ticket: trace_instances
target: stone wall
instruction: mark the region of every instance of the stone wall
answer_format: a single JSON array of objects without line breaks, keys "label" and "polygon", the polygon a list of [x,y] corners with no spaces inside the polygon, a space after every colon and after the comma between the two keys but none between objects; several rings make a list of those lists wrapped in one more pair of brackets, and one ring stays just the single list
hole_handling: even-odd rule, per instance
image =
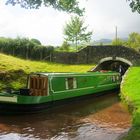
[{"label": "stone wall", "polygon": [[113,46],[109,45],[111,46],[88,46],[80,51],[76,53],[63,53],[65,52],[58,53],[54,53],[53,56],[53,62],[63,63],[72,64],[83,64],[92,63],[94,64],[99,62],[102,58],[109,57],[120,57],[126,59],[130,61],[134,64],[139,63],[140,61],[140,53],[137,52],[133,49],[122,46]]},{"label": "stone wall", "polygon": [[53,52],[52,61],[58,63],[71,64],[76,64],[77,62],[77,53],[71,52],[55,52],[54,54]]}]

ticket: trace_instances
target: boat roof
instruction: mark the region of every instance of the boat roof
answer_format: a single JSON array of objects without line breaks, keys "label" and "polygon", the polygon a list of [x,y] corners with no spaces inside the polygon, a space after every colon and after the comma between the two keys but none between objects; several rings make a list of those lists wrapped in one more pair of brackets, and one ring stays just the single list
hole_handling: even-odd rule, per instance
[{"label": "boat roof", "polygon": [[49,76],[72,76],[76,75],[74,76],[79,75],[79,76],[82,75],[102,75],[100,74],[105,75],[110,74],[110,75],[114,74],[112,75],[117,74],[119,73],[110,71],[106,72],[100,72],[96,71],[98,72],[86,72],[80,73],[76,72],[78,73],[74,72],[43,72],[33,73],[29,75],[36,75]]}]

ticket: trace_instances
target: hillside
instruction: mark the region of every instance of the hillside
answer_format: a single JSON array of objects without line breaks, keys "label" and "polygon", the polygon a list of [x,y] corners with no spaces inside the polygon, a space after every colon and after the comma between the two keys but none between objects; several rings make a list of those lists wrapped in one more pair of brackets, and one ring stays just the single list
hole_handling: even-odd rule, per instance
[{"label": "hillside", "polygon": [[[113,40],[114,39],[109,39],[103,38],[105,39],[96,40],[92,43],[95,45],[101,45],[99,44],[107,45],[111,45]],[[123,41],[127,41],[129,39],[125,37],[123,38],[119,38]]]},{"label": "hillside", "polygon": [[21,87],[25,87],[26,85],[26,78],[29,73],[34,72],[85,72],[92,68],[95,65],[69,65],[46,62],[44,62],[25,60],[21,59],[7,55],[5,55],[0,53],[0,90],[10,88],[17,89]]},{"label": "hillside", "polygon": [[101,43],[105,45],[110,45],[112,41],[112,39],[99,39],[101,40],[96,40],[94,43],[94,45],[100,45]]}]

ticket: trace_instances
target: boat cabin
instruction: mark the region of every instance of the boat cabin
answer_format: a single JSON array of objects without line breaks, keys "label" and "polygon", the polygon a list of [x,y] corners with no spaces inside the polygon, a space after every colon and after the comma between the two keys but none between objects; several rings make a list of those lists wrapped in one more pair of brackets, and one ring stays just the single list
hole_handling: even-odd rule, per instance
[{"label": "boat cabin", "polygon": [[20,89],[20,94],[23,95],[38,96],[47,96],[49,94],[48,87],[48,77],[44,75],[40,74],[33,74],[29,75],[27,82],[27,89]]},{"label": "boat cabin", "polygon": [[[105,71],[107,72],[89,72],[82,74],[84,73],[38,73],[30,74],[28,78],[27,89],[21,89],[20,92],[21,95],[38,96],[47,96],[51,94],[55,94],[57,96],[68,93],[69,91],[70,95],[72,92],[76,92],[77,93],[80,91],[85,90],[85,92],[87,92],[86,90],[94,89],[96,88],[108,86],[110,87],[110,84],[120,83],[120,77],[119,73],[109,72]],[[62,94],[57,94],[60,93]]]}]

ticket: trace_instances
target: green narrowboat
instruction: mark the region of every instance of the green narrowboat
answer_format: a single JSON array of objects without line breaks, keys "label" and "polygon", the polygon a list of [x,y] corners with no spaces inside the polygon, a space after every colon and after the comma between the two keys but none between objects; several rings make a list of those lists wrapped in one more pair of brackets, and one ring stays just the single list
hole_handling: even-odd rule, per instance
[{"label": "green narrowboat", "polygon": [[120,85],[121,79],[120,73],[114,72],[87,72],[85,73],[34,73],[29,75],[27,81],[27,88],[25,89],[21,89],[18,91],[13,92],[9,93],[8,92],[4,93],[0,93],[0,112],[5,113],[24,113],[35,112],[45,110],[55,104],[55,102],[60,102],[69,100],[87,95],[93,95],[97,94],[97,95],[101,92],[116,89],[118,89]]}]

